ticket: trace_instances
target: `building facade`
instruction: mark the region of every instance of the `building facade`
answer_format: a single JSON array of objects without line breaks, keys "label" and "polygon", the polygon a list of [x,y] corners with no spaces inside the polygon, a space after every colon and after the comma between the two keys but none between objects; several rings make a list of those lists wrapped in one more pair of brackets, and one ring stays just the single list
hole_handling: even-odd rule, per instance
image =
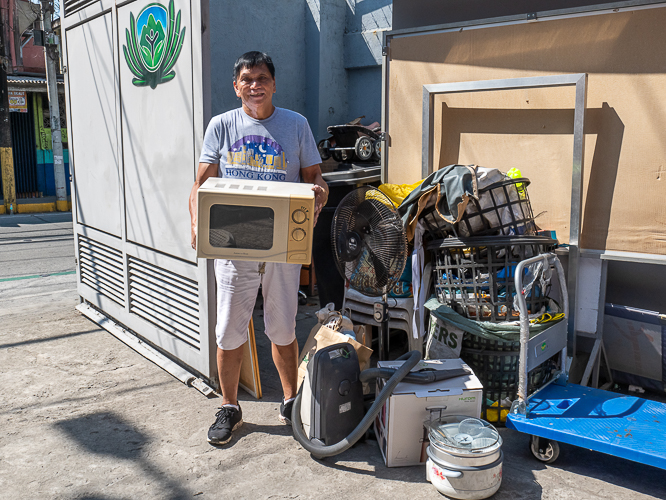
[{"label": "building facade", "polygon": [[[0,7],[3,11],[3,26],[6,43],[4,55],[10,63],[7,68],[7,83],[10,101],[15,194],[17,201],[16,212],[55,211],[55,182],[51,138],[49,106],[46,77],[44,47],[35,45],[34,32],[40,25],[40,5],[24,0],[0,0]],[[60,116],[62,130],[66,177],[69,178],[69,166],[67,146],[66,115],[63,78],[58,74],[58,85]],[[5,210],[4,202],[0,206],[0,214]],[[57,19],[54,24],[57,33],[59,26]],[[0,196],[4,193],[0,183]],[[67,182],[68,196],[71,188]]]}]

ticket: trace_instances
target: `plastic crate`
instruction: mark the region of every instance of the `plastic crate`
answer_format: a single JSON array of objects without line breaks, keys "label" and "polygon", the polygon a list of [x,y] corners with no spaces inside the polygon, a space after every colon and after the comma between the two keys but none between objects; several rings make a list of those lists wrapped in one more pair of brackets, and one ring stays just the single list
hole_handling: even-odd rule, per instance
[{"label": "plastic crate", "polygon": [[[558,241],[544,236],[525,236],[521,237],[491,236],[492,237],[450,238],[430,242],[426,248],[431,251],[433,258],[433,279],[438,302],[449,306],[465,317],[479,321],[505,322],[518,319],[519,315],[513,306],[513,299],[516,293],[514,279],[514,271],[520,261],[552,250]],[[542,290],[541,285],[536,283],[526,297],[529,314],[535,314],[549,305],[548,289]]]},{"label": "plastic crate", "polygon": [[[511,402],[517,399],[520,341],[494,341],[467,332],[464,334],[460,356],[465,363],[470,366],[483,385],[482,418],[496,425],[503,425],[510,409]],[[528,373],[528,394],[532,392],[547,382],[556,368],[556,360],[559,354]]]},{"label": "plastic crate", "polygon": [[503,180],[478,190],[479,200],[471,198],[458,224],[449,224],[439,215],[435,206],[430,207],[423,211],[420,217],[432,239],[445,238],[449,236],[458,237],[466,237],[492,235],[516,236],[521,235],[535,235],[537,231],[527,189],[530,182],[527,178]]}]

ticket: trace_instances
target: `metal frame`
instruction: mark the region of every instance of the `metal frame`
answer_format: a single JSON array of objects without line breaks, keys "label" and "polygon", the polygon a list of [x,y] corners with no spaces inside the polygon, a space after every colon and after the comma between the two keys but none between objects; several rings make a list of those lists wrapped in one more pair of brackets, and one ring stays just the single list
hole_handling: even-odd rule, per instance
[{"label": "metal frame", "polygon": [[388,150],[391,145],[390,136],[388,132],[389,87],[388,83],[389,79],[389,39],[388,32],[382,32],[383,39],[382,44],[382,64],[381,101],[381,114],[380,123],[382,134],[386,138],[380,152],[381,178],[382,183],[388,182]]},{"label": "metal frame", "polygon": [[568,280],[569,292],[568,342],[570,355],[575,354],[576,340],[576,318],[575,311],[578,270],[578,263],[580,255],[579,243],[581,226],[582,190],[584,159],[584,123],[586,103],[587,74],[562,75],[479,81],[423,85],[422,118],[422,177],[428,177],[433,171],[434,104],[436,95],[488,91],[499,91],[532,88],[547,88],[567,86],[575,86],[574,133],[572,172],[572,187],[569,246]]}]

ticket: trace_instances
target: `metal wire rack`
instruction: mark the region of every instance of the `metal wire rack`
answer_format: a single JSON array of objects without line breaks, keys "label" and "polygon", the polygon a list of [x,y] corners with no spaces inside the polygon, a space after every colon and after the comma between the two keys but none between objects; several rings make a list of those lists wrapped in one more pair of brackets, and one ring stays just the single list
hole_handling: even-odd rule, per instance
[{"label": "metal wire rack", "polygon": [[[524,236],[520,237],[500,236],[465,238],[449,238],[433,241],[425,247],[432,253],[435,290],[439,302],[449,306],[465,317],[479,321],[499,322],[517,320],[519,316],[513,305],[515,293],[514,274],[517,264],[524,259],[550,251],[556,246],[556,240],[543,236]],[[549,302],[548,291],[536,284],[525,298],[531,315],[545,309]]]}]

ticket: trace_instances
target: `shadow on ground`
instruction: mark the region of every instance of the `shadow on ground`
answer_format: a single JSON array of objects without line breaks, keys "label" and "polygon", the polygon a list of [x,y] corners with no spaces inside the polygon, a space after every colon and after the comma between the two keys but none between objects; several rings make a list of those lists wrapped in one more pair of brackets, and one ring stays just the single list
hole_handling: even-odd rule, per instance
[{"label": "shadow on ground", "polygon": [[[86,452],[95,455],[102,455],[120,460],[131,461],[160,486],[163,492],[162,498],[173,500],[192,498],[193,494],[182,487],[178,482],[171,479],[165,473],[154,466],[145,458],[143,448],[151,442],[151,438],[114,413],[108,412],[98,412],[57,422],[55,426],[64,432],[67,437],[73,441]],[[106,500],[106,497],[92,493],[86,496],[76,496],[80,498]]]}]

